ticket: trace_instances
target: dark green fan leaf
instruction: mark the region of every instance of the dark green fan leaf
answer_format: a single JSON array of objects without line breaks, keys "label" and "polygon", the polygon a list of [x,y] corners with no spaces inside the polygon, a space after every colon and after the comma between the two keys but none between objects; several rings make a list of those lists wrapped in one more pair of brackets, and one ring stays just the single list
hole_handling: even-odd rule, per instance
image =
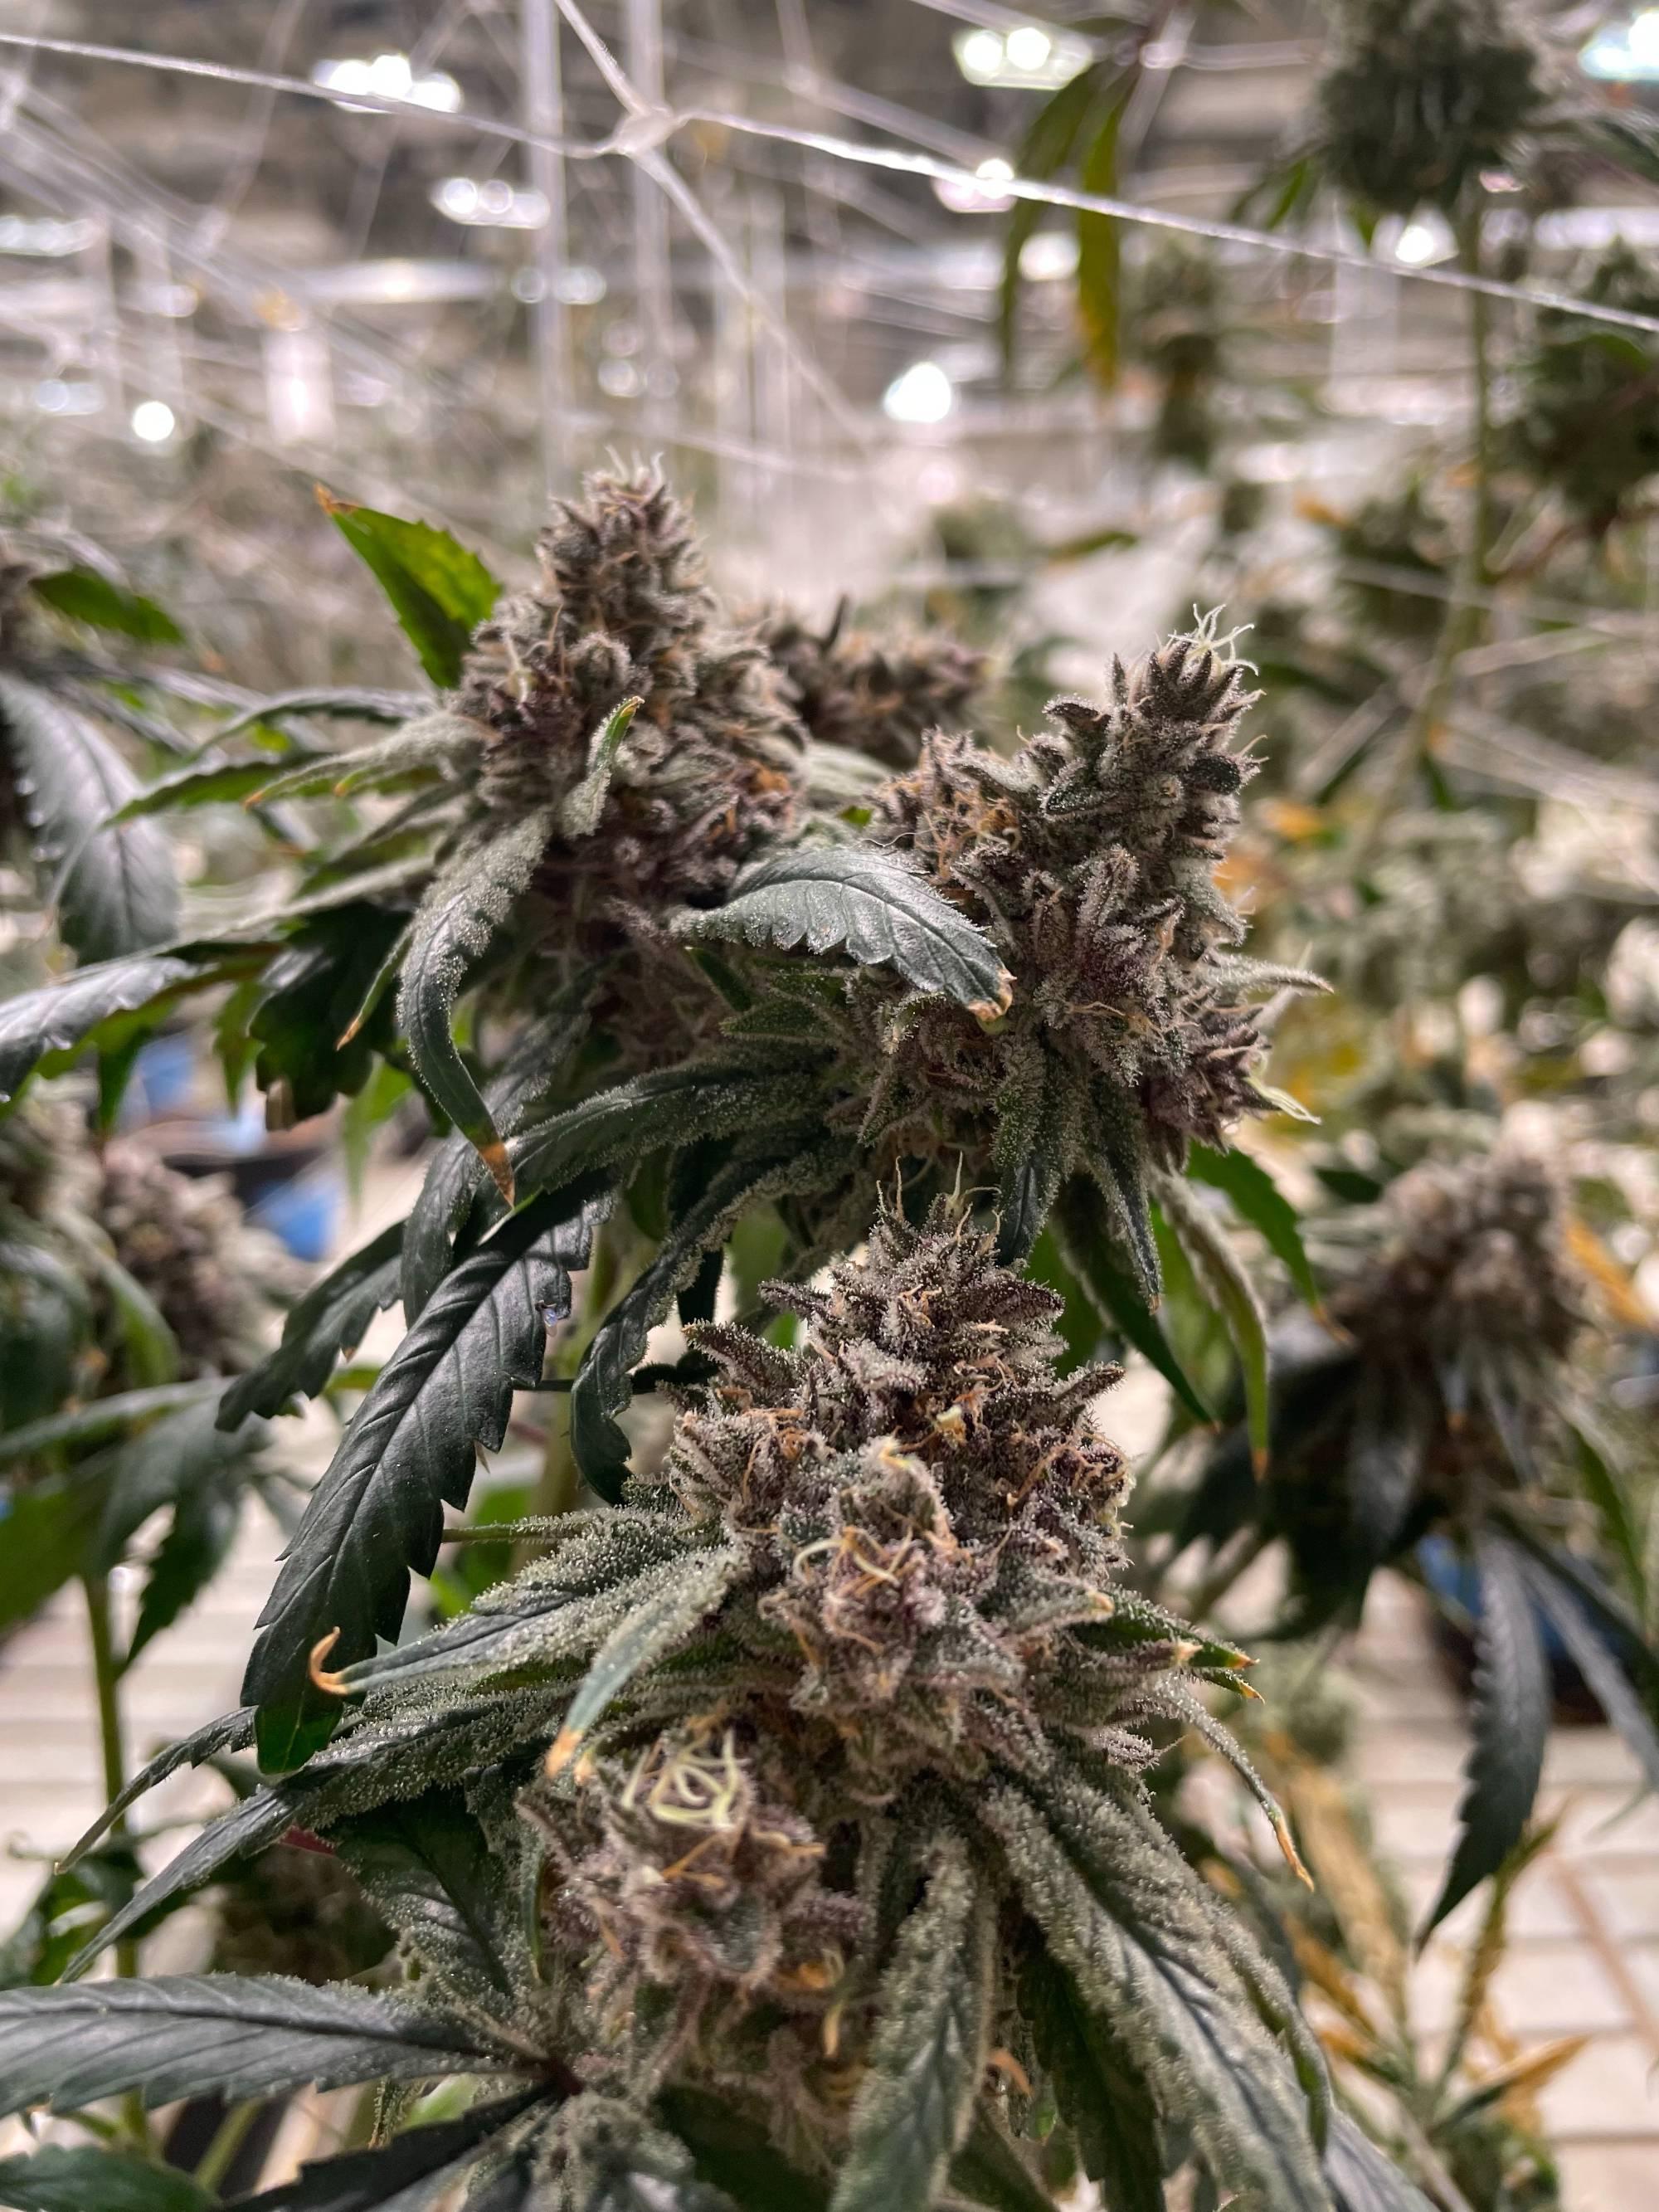
[{"label": "dark green fan leaf", "polygon": [[693,2088],[679,2087],[665,2090],[657,2100],[657,2109],[670,2129],[691,2154],[699,2179],[728,2194],[745,2212],[827,2212],[829,2191],[821,2180],[794,2167],[775,2148],[766,2133],[743,2118],[726,2099]]},{"label": "dark green fan leaf", "polygon": [[1083,1164],[1112,1210],[1131,1258],[1144,1303],[1155,1309],[1162,1294],[1162,1276],[1147,1187],[1149,1168],[1143,1124],[1136,1104],[1113,1086],[1097,1079],[1084,1133]]},{"label": "dark green fan leaf", "polygon": [[627,1435],[613,1417],[631,1400],[630,1370],[643,1354],[651,1330],[666,1316],[676,1291],[696,1274],[705,1252],[720,1245],[738,1214],[757,1201],[811,1188],[824,1176],[820,1162],[835,1150],[831,1146],[790,1158],[739,1159],[716,1171],[698,1197],[665,1231],[654,1258],[605,1318],[590,1345],[570,1393],[571,1447],[582,1475],[602,1495],[615,1503],[626,1474],[630,1447]]},{"label": "dark green fan leaf", "polygon": [[1238,1359],[1245,1400],[1247,1428],[1255,1469],[1264,1474],[1269,1460],[1271,1430],[1268,1343],[1266,1316],[1252,1281],[1232,1246],[1224,1224],[1178,1176],[1165,1176],[1160,1185],[1162,1209],[1193,1270],[1199,1291],[1223,1319]]},{"label": "dark green fan leaf", "polygon": [[1648,1789],[1659,1791],[1659,1713],[1638,1693],[1626,1668],[1636,1648],[1625,1640],[1615,1643],[1590,1613],[1573,1587],[1534,1559],[1522,1561],[1525,1579],[1598,1702],[1608,1724],[1616,1730],[1641,1765]]},{"label": "dark green fan leaf", "polygon": [[165,1508],[174,1508],[211,1487],[233,1469],[245,1470],[249,1455],[264,1439],[259,1430],[233,1439],[217,1428],[211,1389],[204,1395],[198,1387],[195,1396],[143,1427],[97,1463],[103,1508],[89,1565],[93,1571],[107,1574],[121,1561],[130,1540],[151,1515]]},{"label": "dark green fan leaf", "polygon": [[333,1460],[313,1495],[264,1610],[243,1693],[260,1707],[260,1762],[270,1771],[301,1765],[331,1734],[342,1711],[337,1699],[315,1686],[310,1671],[315,1647],[339,1632],[329,1651],[337,1668],[368,1656],[377,1635],[394,1637],[402,1620],[411,1572],[428,1573],[437,1553],[444,1504],[465,1504],[478,1449],[499,1448],[515,1390],[539,1379],[550,1322],[569,1310],[570,1268],[584,1267],[604,1202],[591,1184],[548,1197],[516,1216],[440,1286],[352,1419]]},{"label": "dark green fan leaf", "polygon": [[1222,1152],[1199,1143],[1190,1147],[1186,1173],[1191,1177],[1222,1189],[1240,1217],[1257,1230],[1285,1268],[1300,1296],[1316,1311],[1322,1306],[1321,1293],[1302,1240],[1297,1213],[1265,1168],[1249,1154],[1236,1148]]},{"label": "dark green fan leaf", "polygon": [[19,1463],[48,1451],[97,1443],[162,1415],[198,1405],[217,1392],[217,1382],[210,1378],[122,1392],[52,1414],[0,1436],[0,1466]]},{"label": "dark green fan leaf", "polygon": [[[477,1148],[463,1132],[453,1131],[435,1148],[421,1191],[405,1226],[399,1285],[407,1321],[413,1321],[450,1265],[453,1244],[484,1182],[486,1171]],[[493,1125],[510,1137],[558,1079],[560,1072],[587,1033],[590,1006],[601,967],[593,963],[582,967],[516,1043],[484,1094]]]},{"label": "dark green fan leaf", "polygon": [[1098,1192],[1090,1184],[1074,1177],[1064,1192],[1054,1219],[1062,1255],[1109,1327],[1147,1358],[1194,1419],[1207,1425],[1215,1419],[1183,1370],[1154,1314],[1150,1310],[1134,1279],[1117,1266],[1110,1255],[1109,1234]]},{"label": "dark green fan leaf", "polygon": [[186,2174],[122,2151],[85,2144],[74,2146],[48,2145],[31,2155],[0,2159],[0,2205],[16,2212],[206,2212],[216,2202]]},{"label": "dark green fan leaf", "polygon": [[1056,2212],[1052,2197],[1031,2173],[1018,2148],[998,2122],[981,2108],[977,2113],[966,2143],[951,2161],[949,2178],[952,2193],[997,2212]]},{"label": "dark green fan leaf", "polygon": [[539,2089],[475,2106],[455,2119],[410,2128],[377,2147],[303,2165],[295,2179],[238,2203],[237,2212],[399,2212],[429,2201],[419,2185],[429,2185],[434,2203],[478,2158],[493,2137],[539,2105],[552,2105],[548,2091]]},{"label": "dark green fan leaf", "polygon": [[398,726],[427,712],[432,704],[428,695],[422,692],[397,692],[380,690],[334,686],[303,688],[255,700],[215,728],[213,742],[217,744],[261,724],[277,729],[286,717],[315,715]]},{"label": "dark green fan leaf", "polygon": [[483,1832],[459,1788],[429,1791],[409,1802],[346,1821],[333,1834],[337,1850],[390,1927],[413,1944],[422,1961],[464,1991],[489,1987],[506,1995],[513,1985],[501,1934],[510,1917],[502,1863],[492,1857]]},{"label": "dark green fan leaf", "polygon": [[320,495],[325,510],[378,580],[431,682],[445,690],[458,684],[472,632],[493,610],[501,587],[478,558],[443,530]]},{"label": "dark green fan leaf", "polygon": [[138,1611],[122,1665],[130,1667],[155,1637],[171,1626],[210,1583],[227,1559],[240,1524],[246,1463],[245,1456],[240,1463],[232,1461],[174,1507],[171,1523],[149,1564]]},{"label": "dark green fan leaf", "polygon": [[863,845],[809,846],[753,865],[739,873],[726,902],[716,909],[683,909],[672,921],[678,935],[693,938],[715,937],[787,950],[802,944],[815,953],[841,949],[860,964],[890,964],[916,989],[946,996],[987,1018],[1007,1010],[1012,981],[984,933],[899,855]]},{"label": "dark green fan leaf", "polygon": [[217,979],[191,958],[171,953],[139,954],[81,968],[64,981],[20,994],[0,1005],[0,1104],[13,1096],[34,1067],[50,1056],[69,1055],[91,1040],[101,1024]]},{"label": "dark green fan leaf", "polygon": [[100,1503],[95,1482],[86,1479],[54,1479],[27,1484],[3,1499],[3,1517],[0,1517],[0,1630],[27,1619],[85,1565],[89,1540],[99,1515]]},{"label": "dark green fan leaf", "polygon": [[[204,1828],[87,1940],[65,1969],[65,1981],[75,1981],[109,1947],[168,1904],[198,1888],[233,1860],[276,1842],[294,1823],[294,1811],[278,1795],[263,1790],[240,1802]],[[242,1741],[252,1740],[251,1727]],[[154,1780],[162,1778],[152,1769]],[[204,1750],[202,1759],[214,1754]]]},{"label": "dark green fan leaf", "polygon": [[592,1097],[525,1132],[511,1148],[520,1188],[544,1187],[626,1159],[632,1164],[659,1150],[678,1149],[698,1140],[750,1128],[765,1129],[810,1121],[819,1108],[819,1057],[804,1048],[799,1057],[787,1061],[738,1059],[695,1060],[641,1076]]},{"label": "dark green fan leaf", "polygon": [[254,1714],[251,1706],[219,1717],[163,1749],[138,1772],[80,1838],[60,1863],[64,1867],[73,1867],[132,1803],[182,1767],[193,1767],[227,1752],[244,1750],[252,1741]]},{"label": "dark green fan leaf", "polygon": [[348,1256],[297,1301],[286,1317],[281,1343],[264,1360],[230,1386],[220,1404],[217,1418],[221,1429],[235,1430],[252,1415],[275,1417],[295,1395],[313,1397],[326,1385],[338,1358],[355,1352],[374,1316],[398,1298],[404,1223],[392,1224],[366,1246]]},{"label": "dark green fan leaf", "polygon": [[878,2016],[867,2066],[852,2110],[848,2143],[832,2199],[832,2212],[929,2212],[950,2163],[967,2136],[985,2057],[992,1983],[993,1916],[965,1848],[952,1838],[937,1850],[924,1899],[906,1919],[878,1991]]},{"label": "dark green fan leaf", "polygon": [[1091,2010],[1109,2020],[1142,2079],[1152,2085],[1178,2083],[1177,2117],[1192,2133],[1214,2178],[1284,2212],[1330,2212],[1313,2139],[1317,2119],[1280,2044],[1259,2017],[1258,1985],[1271,1978],[1266,1960],[1256,1960],[1249,1984],[1218,1939],[1218,1905],[1184,1863],[1148,1806],[1122,1789],[1111,1797],[1069,1774],[1062,1785],[1045,1790],[1042,1810],[1015,1788],[999,1790],[982,1804],[982,1814],[1000,1838],[1028,1909]]},{"label": "dark green fan leaf", "polygon": [[1157,2109],[1143,2080],[1126,2053],[1105,2016],[1090,2011],[1068,1973],[1042,1948],[1034,1946],[1023,1964],[1019,1984],[1020,2006],[1031,2027],[1038,2057],[1051,2081],[1060,2114],[1073,2132],[1084,2172],[1101,2187],[1109,2212],[1164,2212],[1164,2161]]},{"label": "dark green fan leaf", "polygon": [[15,676],[0,672],[0,738],[41,867],[52,872],[51,890],[62,938],[84,962],[97,963],[123,958],[169,938],[178,921],[178,888],[167,842],[150,824],[110,824],[108,817],[137,791],[137,781],[106,739],[89,721],[49,693]]},{"label": "dark green fan leaf", "polygon": [[551,826],[549,817],[532,812],[504,834],[465,848],[432,886],[417,913],[400,979],[397,1018],[417,1071],[438,1105],[478,1152],[509,1206],[514,1201],[514,1178],[507,1152],[490,1111],[454,1041],[452,1027],[454,1007],[467,981],[495,943],[545,850]]},{"label": "dark green fan leaf", "polygon": [[1369,1364],[1359,1374],[1346,1468],[1351,1529],[1367,1569],[1391,1558],[1407,1520],[1422,1468],[1425,1431],[1421,1409],[1407,1378]]},{"label": "dark green fan leaf", "polygon": [[1523,1559],[1501,1534],[1488,1529],[1477,1537],[1474,1557],[1479,1576],[1475,1667],[1471,1717],[1473,1740],[1467,1768],[1467,1786],[1460,1808],[1461,1836],[1439,1895],[1424,1925],[1424,1938],[1478,1885],[1496,1871],[1521,1838],[1537,1793],[1550,1717],[1551,1693],[1548,1665]]},{"label": "dark green fan leaf", "polygon": [[1434,2212],[1434,2207],[1394,2160],[1371,2142],[1346,2112],[1334,2112],[1325,2161],[1325,2173],[1336,2212]]},{"label": "dark green fan leaf", "polygon": [[309,921],[264,969],[260,999],[248,1023],[248,1036],[258,1043],[255,1079],[268,1099],[267,1119],[280,1127],[325,1112],[339,1095],[352,1096],[362,1089],[391,1036],[390,1007],[374,1007],[374,987],[386,979],[386,962],[406,926],[404,913],[363,899],[353,899]]},{"label": "dark green fan leaf", "polygon": [[1601,1522],[1601,1534],[1608,1552],[1620,1562],[1630,1594],[1640,1599],[1648,1581],[1644,1538],[1614,1446],[1584,1408],[1569,1406],[1564,1409],[1564,1418],[1575,1442],[1581,1481]]},{"label": "dark green fan leaf", "polygon": [[[160,813],[184,811],[210,804],[246,801],[272,781],[272,764],[268,759],[252,762],[233,762],[183,769],[143,788],[119,806],[111,821],[119,824]],[[322,755],[301,754],[297,758],[306,762],[323,759]],[[295,755],[286,756],[289,764],[295,764]]]},{"label": "dark green fan leaf", "polygon": [[427,2079],[453,2073],[513,2070],[523,2062],[478,2039],[476,2030],[349,1985],[319,1988],[284,1978],[222,1975],[106,1982],[0,1992],[0,2111],[10,2112],[42,2102],[58,2111],[75,2111],[107,2097],[134,2090],[149,2107],[214,2092],[235,2100],[314,2085],[324,2089],[367,2081]]},{"label": "dark green fan leaf", "polygon": [[30,587],[36,598],[58,612],[90,627],[150,645],[175,645],[184,643],[184,633],[167,611],[152,599],[126,589],[93,569],[78,566],[33,578]]}]

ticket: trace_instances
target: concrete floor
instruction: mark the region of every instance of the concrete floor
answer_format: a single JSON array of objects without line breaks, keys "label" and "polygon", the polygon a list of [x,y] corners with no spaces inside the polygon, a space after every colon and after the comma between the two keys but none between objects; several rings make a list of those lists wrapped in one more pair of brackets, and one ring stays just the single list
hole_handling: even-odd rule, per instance
[{"label": "concrete floor", "polygon": [[[1545,1809],[1564,1811],[1559,1840],[1519,1884],[1513,1903],[1511,1950],[1494,1987],[1500,2021],[1522,2046],[1583,2033],[1588,2046],[1542,2093],[1542,2118],[1562,2156],[1570,2212],[1653,2212],[1659,2197],[1659,1802],[1632,1802],[1638,1778],[1627,1753],[1606,1729],[1556,1731],[1547,1757]],[[1372,1797],[1377,1835],[1414,1902],[1427,1903],[1449,1857],[1467,1738],[1459,1705],[1433,1655],[1415,1595],[1397,1582],[1378,1583],[1352,1660],[1363,1710],[1356,1765]],[[72,1841],[103,1802],[78,1596],[67,1592],[0,1654],[0,1927],[13,1925],[42,1876],[45,1860]],[[234,1705],[254,1620],[269,1588],[278,1537],[258,1511],[251,1515],[228,1570],[184,1623],[143,1654],[125,1688],[130,1753],[136,1759]],[[1472,1899],[1436,1938],[1414,1981],[1422,2027],[1431,2031],[1455,1988],[1457,1951],[1479,1907]],[[178,1776],[139,1808],[143,1830],[202,1814],[224,1794],[210,1778]],[[295,2106],[280,2148],[297,2158],[327,2148],[338,2100]],[[362,1242],[407,1203],[416,1173],[413,1169],[379,1177],[349,1240]],[[153,1948],[157,1972],[191,1966],[190,1916],[179,1915]],[[313,1462],[328,1449],[330,1424],[318,1415],[293,1442]],[[183,1838],[173,1828],[152,1847],[157,1861],[171,1855]],[[14,2126],[0,2129],[0,2155],[15,2146]]]}]

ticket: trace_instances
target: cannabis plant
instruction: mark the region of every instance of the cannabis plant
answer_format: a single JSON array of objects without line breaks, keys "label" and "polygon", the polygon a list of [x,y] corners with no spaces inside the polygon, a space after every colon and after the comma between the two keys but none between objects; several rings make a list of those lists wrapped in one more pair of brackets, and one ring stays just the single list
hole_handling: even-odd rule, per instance
[{"label": "cannabis plant", "polygon": [[[1517,459],[1534,478],[1555,488],[1595,535],[1602,536],[1632,504],[1659,466],[1659,449],[1650,416],[1656,367],[1652,335],[1578,318],[1559,309],[1540,314],[1534,345],[1516,362],[1517,406],[1508,431]],[[1620,240],[1578,273],[1573,292],[1589,301],[1652,317],[1659,309],[1659,274],[1640,254]]]},{"label": "cannabis plant", "polygon": [[165,646],[180,641],[180,632],[161,609],[112,580],[100,567],[53,565],[49,542],[31,537],[0,546],[0,856],[21,858],[29,872],[36,905],[51,908],[61,941],[84,961],[125,955],[167,938],[177,925],[178,889],[167,842],[152,822],[110,820],[140,789],[140,780],[108,730],[108,717],[118,710],[129,723],[134,714],[117,689],[130,671],[101,660],[82,642],[88,628],[118,635],[131,653],[135,643]]},{"label": "cannabis plant", "polygon": [[[336,1672],[319,1649],[313,1679],[349,1713],[335,1743],[215,1824],[100,1931],[93,1952],[184,1889],[295,1827],[325,1837],[401,1938],[406,1986],[396,1996],[239,1976],[75,1984],[0,1998],[0,2088],[13,2106],[45,2097],[68,2111],[131,2088],[153,2103],[218,2085],[256,2096],[298,2084],[478,2076],[482,2093],[464,2115],[314,2168],[263,2203],[392,2203],[401,2191],[473,2177],[471,2203],[496,2206],[880,2206],[1048,2204],[1039,2155],[1074,2157],[1118,2204],[1163,2203],[1164,2174],[1193,2160],[1224,2187],[1280,2208],[1419,2202],[1326,2101],[1322,2063],[1275,1968],[1163,1833],[1143,1780],[1162,1727],[1194,1725],[1252,1774],[1200,1699],[1202,1686],[1237,1689],[1243,1655],[1139,1599],[1120,1580],[1126,1464],[1091,1411],[1113,1369],[1055,1376],[1057,1297],[996,1261],[965,1212],[939,1206],[921,1228],[884,1212],[863,1259],[838,1264],[825,1287],[772,1291],[805,1334],[793,1350],[725,1323],[694,1331],[714,1380],[688,1390],[665,1460],[611,1507],[523,1527],[539,1555],[453,1624]],[[170,1754],[164,1767],[252,1740],[246,1711]]]},{"label": "cannabis plant", "polygon": [[1358,1613],[1371,1576],[1384,1565],[1411,1567],[1425,1537],[1443,1537],[1467,1563],[1476,1650],[1473,1747],[1460,1843],[1428,1923],[1431,1926],[1496,1869],[1518,1844],[1537,1791],[1553,1703],[1547,1637],[1559,1641],[1652,1781],[1659,1784],[1659,1661],[1626,1597],[1604,1573],[1587,1535],[1619,1547],[1628,1516],[1618,1466],[1583,1387],[1593,1280],[1578,1261],[1563,1192],[1537,1157],[1503,1146],[1486,1156],[1425,1162],[1397,1178],[1379,1201],[1339,1218],[1325,1245],[1334,1336],[1285,1335],[1275,1365],[1271,1468],[1258,1482],[1243,1428],[1210,1448],[1179,1516],[1176,1546],[1206,1541],[1237,1567],[1267,1544],[1283,1541],[1290,1559],[1293,1625],[1304,1631]]}]

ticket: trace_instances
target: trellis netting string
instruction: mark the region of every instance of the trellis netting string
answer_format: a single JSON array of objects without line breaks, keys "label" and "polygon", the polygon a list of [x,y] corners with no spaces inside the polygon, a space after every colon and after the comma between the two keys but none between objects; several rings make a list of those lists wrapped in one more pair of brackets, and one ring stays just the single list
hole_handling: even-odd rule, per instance
[{"label": "trellis netting string", "polygon": [[[33,33],[0,31],[0,46],[262,88],[354,109],[370,109],[439,127],[475,133],[583,161],[617,157],[648,163],[678,131],[698,124],[780,143],[836,160],[983,192],[985,181],[975,171],[925,151],[855,141],[793,124],[773,124],[724,108],[635,106],[613,132],[592,141],[550,137],[465,109],[434,110],[410,100],[353,88],[348,96],[303,80],[221,63]],[[1548,287],[1521,284],[1455,269],[1400,264],[1342,244],[1170,210],[1015,174],[996,179],[998,194],[1253,249],[1259,252],[1386,275],[1403,281],[1572,313],[1585,319],[1659,335],[1659,319]],[[574,26],[578,14],[562,0],[562,10]]]}]

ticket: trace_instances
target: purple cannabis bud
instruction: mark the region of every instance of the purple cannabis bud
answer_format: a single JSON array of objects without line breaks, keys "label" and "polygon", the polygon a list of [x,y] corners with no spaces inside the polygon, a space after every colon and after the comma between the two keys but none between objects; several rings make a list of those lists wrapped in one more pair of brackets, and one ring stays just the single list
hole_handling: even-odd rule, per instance
[{"label": "purple cannabis bud", "polygon": [[250,1224],[222,1181],[194,1179],[180,1174],[134,1143],[117,1139],[100,1156],[100,1183],[90,1209],[121,1266],[152,1299],[178,1341],[184,1375],[234,1374],[249,1367],[264,1352],[270,1307],[261,1285],[281,1280],[290,1270],[269,1240]]},{"label": "purple cannabis bud", "polygon": [[1336,1316],[1361,1346],[1395,1355],[1416,1354],[1426,1365],[1560,1358],[1566,1352],[1583,1317],[1578,1277],[1567,1252],[1565,1194],[1547,1163],[1519,1147],[1505,1146],[1484,1157],[1455,1163],[1427,1160],[1394,1182],[1378,1209],[1377,1237],[1364,1266],[1332,1301]]},{"label": "purple cannabis bud", "polygon": [[[1239,664],[1203,633],[1176,638],[1129,672],[1115,662],[1109,702],[1060,697],[1048,707],[1050,726],[1008,763],[961,738],[931,737],[916,769],[890,784],[881,804],[888,832],[923,866],[945,896],[988,925],[1014,979],[1012,1014],[990,1034],[953,1009],[930,1006],[888,1038],[883,1115],[928,1122],[976,1165],[990,1133],[969,1120],[1026,1088],[1033,1048],[1058,1065],[1069,1095],[1051,1124],[1065,1131],[1068,1167],[1094,1150],[1091,1128],[1109,1121],[1141,1159],[1178,1166],[1192,1138],[1219,1145],[1239,1117],[1265,1109],[1250,1078],[1264,1051],[1249,1000],[1284,978],[1231,957],[1246,929],[1216,880],[1239,819],[1238,795],[1255,766],[1237,743],[1240,722],[1254,699]],[[905,1140],[923,1149],[913,1126]]]},{"label": "purple cannabis bud", "polygon": [[937,628],[889,637],[843,629],[840,613],[826,632],[816,632],[786,609],[774,609],[761,619],[758,633],[781,678],[786,697],[815,743],[840,745],[898,771],[915,765],[924,738],[933,730],[957,728],[969,715],[988,670],[988,656]]},{"label": "purple cannabis bud", "polygon": [[[654,469],[590,477],[583,501],[563,501],[538,543],[543,576],[537,590],[508,599],[477,634],[454,707],[483,737],[476,790],[488,817],[508,827],[544,809],[566,814],[565,834],[552,833],[537,887],[564,910],[592,896],[649,908],[717,895],[757,847],[790,827],[800,781],[803,736],[762,643],[724,621],[687,511]],[[593,743],[611,717],[630,699],[640,702],[611,760],[595,763]],[[597,766],[608,776],[578,831],[569,827],[568,804]]]}]

